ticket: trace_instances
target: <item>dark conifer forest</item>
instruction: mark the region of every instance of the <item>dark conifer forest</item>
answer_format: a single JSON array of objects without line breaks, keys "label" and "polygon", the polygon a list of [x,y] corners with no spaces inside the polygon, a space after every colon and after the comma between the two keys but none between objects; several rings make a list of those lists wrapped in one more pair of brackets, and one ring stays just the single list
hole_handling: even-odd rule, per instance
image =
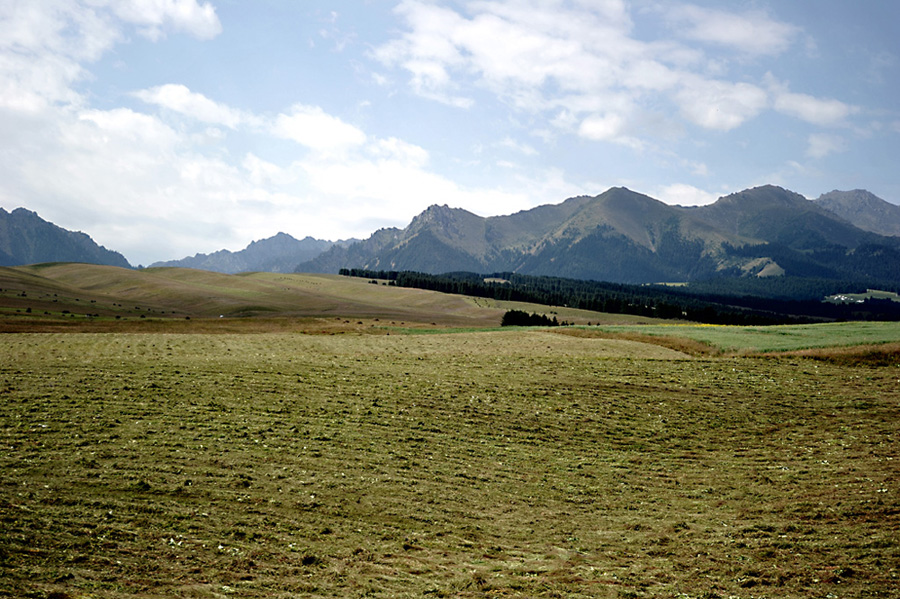
[{"label": "dark conifer forest", "polygon": [[628,314],[667,319],[677,319],[710,324],[761,325],[857,320],[900,320],[900,303],[885,299],[868,299],[860,303],[837,303],[824,301],[827,296],[842,293],[859,293],[867,291],[865,284],[848,281],[783,277],[768,279],[714,279],[680,286],[658,285],[636,285],[506,273],[483,274],[459,272],[436,275],[407,271],[377,271],[361,269],[341,269],[340,275],[365,278],[378,283],[500,300],[526,302],[619,314]]}]

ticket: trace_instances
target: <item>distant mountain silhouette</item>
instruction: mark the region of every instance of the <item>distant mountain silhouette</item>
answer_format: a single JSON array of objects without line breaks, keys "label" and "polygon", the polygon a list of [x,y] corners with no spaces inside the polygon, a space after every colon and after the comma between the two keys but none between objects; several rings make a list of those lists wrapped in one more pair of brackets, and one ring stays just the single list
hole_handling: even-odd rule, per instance
[{"label": "distant mountain silhouette", "polygon": [[718,276],[767,276],[786,275],[806,277],[900,279],[900,262],[890,262],[900,247],[900,240],[861,229],[823,206],[789,190],[767,185],[724,196],[712,205],[697,207],[672,206],[625,188],[613,188],[595,197],[582,196],[510,215],[483,218],[464,210],[434,205],[415,217],[406,229],[381,229],[368,239],[345,247],[333,247],[314,259],[298,266],[297,272],[336,272],[341,268],[360,268],[374,270],[411,270],[436,274],[455,271],[506,272],[630,283],[689,281]]},{"label": "distant mountain silhouette", "polygon": [[34,212],[21,208],[8,212],[0,207],[0,266],[8,266],[52,262],[76,262],[117,266],[129,268],[129,262],[120,254],[96,244],[86,233],[69,231],[42,219]]},{"label": "distant mountain silhouette", "polygon": [[313,259],[336,244],[347,244],[353,241],[335,242],[319,240],[307,237],[300,241],[285,233],[279,233],[272,237],[250,243],[245,249],[235,252],[224,249],[210,254],[200,254],[182,259],[155,263],[150,266],[157,267],[164,266],[193,268],[229,274],[254,271],[290,273],[294,271],[298,264]]}]

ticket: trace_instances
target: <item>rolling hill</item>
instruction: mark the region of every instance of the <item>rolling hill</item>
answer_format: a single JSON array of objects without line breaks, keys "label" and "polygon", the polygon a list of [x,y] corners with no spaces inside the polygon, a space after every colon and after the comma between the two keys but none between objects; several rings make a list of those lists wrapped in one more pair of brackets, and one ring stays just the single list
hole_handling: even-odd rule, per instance
[{"label": "rolling hill", "polygon": [[[356,320],[364,319],[368,328],[380,321],[433,326],[477,327],[498,326],[505,311],[513,307],[548,312],[548,307],[470,298],[422,290],[370,284],[364,279],[318,274],[249,273],[233,275],[181,268],[151,268],[138,270],[90,264],[52,263],[17,267],[0,267],[0,331],[16,331],[82,328],[92,330],[141,324],[145,328],[166,321],[169,328],[177,321],[194,330],[203,319],[214,319],[218,330],[265,326],[261,322],[276,320],[291,330],[306,328],[310,326],[341,329],[362,327]],[[585,310],[557,308],[560,317],[575,322],[632,322],[636,319],[626,315],[606,316]]]}]

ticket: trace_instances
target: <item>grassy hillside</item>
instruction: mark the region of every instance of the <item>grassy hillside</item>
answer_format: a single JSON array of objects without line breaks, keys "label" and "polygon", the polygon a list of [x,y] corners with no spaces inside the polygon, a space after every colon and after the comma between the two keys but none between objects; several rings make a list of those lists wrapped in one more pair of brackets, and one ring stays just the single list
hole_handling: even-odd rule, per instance
[{"label": "grassy hillside", "polygon": [[[25,332],[31,330],[127,330],[134,329],[209,330],[209,320],[224,317],[229,327],[270,329],[288,327],[337,328],[341,325],[376,327],[404,324],[481,328],[499,325],[504,312],[517,304],[481,300],[420,290],[374,285],[367,280],[334,275],[258,273],[231,275],[182,268],[156,268],[137,270],[82,264],[48,264],[0,269],[0,330]],[[525,305],[526,309],[546,313],[554,313],[571,322],[625,323],[649,320],[543,306]]]}]

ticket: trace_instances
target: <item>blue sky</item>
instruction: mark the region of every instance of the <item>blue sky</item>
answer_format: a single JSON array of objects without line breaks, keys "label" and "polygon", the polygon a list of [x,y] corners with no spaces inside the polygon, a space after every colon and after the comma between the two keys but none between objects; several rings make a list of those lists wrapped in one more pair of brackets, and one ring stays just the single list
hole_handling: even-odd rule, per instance
[{"label": "blue sky", "polygon": [[403,226],[430,204],[446,204],[486,216],[510,213],[622,185],[672,204],[697,205],[758,184],[777,184],[812,198],[831,190],[864,188],[893,203],[900,203],[900,3],[874,0],[710,1],[594,0],[427,1],[155,0],[0,0],[0,206],[8,210],[23,206],[68,229],[81,230],[138,265],[226,248],[234,250],[278,232],[327,239],[366,237],[380,227]]}]

